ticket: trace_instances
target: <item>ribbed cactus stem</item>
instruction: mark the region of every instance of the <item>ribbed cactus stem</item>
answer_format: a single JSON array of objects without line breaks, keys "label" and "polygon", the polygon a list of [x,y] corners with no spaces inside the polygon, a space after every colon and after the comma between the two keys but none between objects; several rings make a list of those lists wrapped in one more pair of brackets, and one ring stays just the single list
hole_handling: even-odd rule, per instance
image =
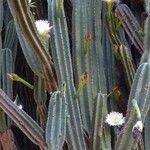
[{"label": "ribbed cactus stem", "polygon": [[44,134],[44,132],[41,127],[39,127],[37,123],[21,109],[19,109],[17,105],[15,105],[7,95],[0,89],[0,106],[3,110],[17,125],[24,133],[24,134],[28,136],[28,137],[31,141],[45,150],[47,150],[47,144],[46,144],[43,136]]},{"label": "ribbed cactus stem", "polygon": [[57,5],[57,14],[59,18],[61,15],[62,8],[63,4],[63,0],[58,0]]},{"label": "ribbed cactus stem", "polygon": [[126,17],[126,20],[125,18],[123,22],[122,20],[122,25],[125,31],[129,37],[132,41],[135,46],[139,51],[140,54],[144,53],[143,52],[143,37],[142,39],[139,33],[139,32],[141,29],[141,28],[133,14],[129,8],[126,4],[118,4],[115,10],[115,12],[118,18],[121,19]]},{"label": "ribbed cactus stem", "polygon": [[45,128],[47,119],[47,114],[46,99],[47,97],[45,89],[45,84],[44,80],[39,77],[35,75],[34,78],[34,99],[37,105],[37,108],[36,115],[40,124],[43,129]]},{"label": "ribbed cactus stem", "polygon": [[92,142],[93,140],[92,146],[92,150],[100,150],[98,149],[107,150],[111,150],[110,131],[109,127],[105,125],[105,118],[108,113],[107,106],[107,96],[106,94],[98,93],[96,100],[96,109],[94,113],[95,114],[93,120],[94,118],[94,124],[93,137]]},{"label": "ribbed cactus stem", "polygon": [[[141,60],[141,64],[145,62],[148,62],[150,66],[150,15],[149,17],[150,13],[150,2],[149,0],[145,0],[145,5],[148,13],[148,17],[146,21],[145,30],[145,50]],[[145,111],[144,109],[143,113],[147,113],[147,115],[145,121],[144,139],[145,146],[145,150],[149,150],[150,148],[150,136],[149,132],[150,128],[150,108],[148,111],[148,114],[146,109]],[[150,91],[150,81],[148,82],[147,83],[147,84],[145,88],[149,93]],[[148,103],[146,103],[145,106],[148,106]],[[150,68],[146,68],[149,69],[148,71],[150,72]],[[148,95],[149,97],[149,94]]]},{"label": "ribbed cactus stem", "polygon": [[128,55],[127,51],[129,50],[123,45],[121,45],[119,49],[120,49],[120,53],[122,64],[123,62],[125,72],[127,76],[128,84],[130,88],[131,86],[134,78],[135,72],[135,67],[132,61]]},{"label": "ribbed cactus stem", "polygon": [[[141,63],[148,62],[149,61],[150,63],[150,46],[149,42],[150,36],[150,16],[148,16],[147,21],[146,19],[145,31],[146,35],[145,33],[145,42],[144,40],[145,44],[144,43],[145,47],[144,54],[143,54],[141,59]],[[149,14],[150,14],[150,2],[146,2],[149,4],[146,5],[148,10],[147,9],[148,13]]]},{"label": "ribbed cactus stem", "polygon": [[82,129],[82,125],[78,101],[75,97],[76,92],[75,91],[73,76],[73,70],[72,66],[71,53],[68,35],[68,31],[67,26],[64,9],[64,7],[61,8],[61,15],[59,18],[57,15],[57,8],[58,0],[48,0],[49,15],[49,19],[53,26],[53,35],[50,39],[50,42],[52,54],[54,61],[59,85],[66,83],[66,102],[68,106],[67,109],[67,123],[66,136],[66,140],[68,144],[69,149],[75,150],[80,149],[85,149],[85,144]]},{"label": "ribbed cactus stem", "polygon": [[[1,79],[2,84],[0,86],[3,86],[1,87],[11,99],[12,97],[13,99],[13,88],[12,81],[8,80],[7,77],[7,73],[11,73],[13,70],[13,64],[12,51],[10,49],[6,48],[5,49],[1,49],[0,52],[0,61],[1,71],[0,71],[1,73],[0,74],[2,78]],[[6,117],[5,119],[7,118],[7,126],[10,126],[11,125],[11,121],[9,117]],[[4,118],[3,119],[4,122],[2,122],[3,125],[3,123],[5,124],[6,121],[4,121]],[[4,117],[4,115],[2,115],[3,117]],[[1,113],[3,113],[2,111]]]},{"label": "ribbed cactus stem", "polygon": [[1,123],[0,128],[0,132],[4,132],[5,131],[7,127],[5,115],[4,111],[1,109],[0,110],[0,121]]},{"label": "ribbed cactus stem", "polygon": [[[128,103],[128,108],[126,118],[126,123],[123,129],[121,134],[120,134],[116,143],[116,149],[122,150],[131,149],[134,143],[135,147],[136,147],[138,141],[135,141],[137,140],[133,138],[132,133],[132,129],[138,119],[142,118],[143,124],[146,116],[150,107],[150,100],[149,102],[150,96],[149,90],[150,76],[150,64],[148,63],[142,63],[137,70],[134,80],[132,85]],[[134,103],[134,108],[136,108],[137,109],[133,109],[133,105]],[[126,140],[127,138],[128,140],[128,141]],[[134,98],[135,100],[133,100]],[[134,101],[136,100],[136,102]]]},{"label": "ribbed cactus stem", "polygon": [[63,144],[65,140],[66,134],[66,118],[67,110],[66,99],[62,94],[61,92],[57,91],[53,93],[50,99],[50,101],[48,111],[48,116],[46,130],[46,141],[48,145],[48,149],[51,150],[55,150],[62,149]]},{"label": "ribbed cactus stem", "polygon": [[150,133],[149,135],[150,127],[150,109],[149,111],[146,118],[145,123],[145,127],[144,125],[145,129],[144,127],[144,134],[145,132],[144,136],[145,146],[145,150],[149,150],[150,146]]},{"label": "ribbed cactus stem", "polygon": [[[3,0],[1,0],[0,3],[0,20],[3,20],[3,14],[4,16],[3,12],[3,8],[4,10],[3,5]],[[3,21],[1,21],[0,26],[0,32],[2,32],[3,25]],[[2,49],[2,38],[0,33],[0,49]]]},{"label": "ribbed cactus stem", "polygon": [[83,120],[83,126],[88,132],[91,137],[92,132],[91,131],[93,113],[93,109],[95,109],[95,102],[94,100],[98,92],[101,91],[106,94],[106,86],[104,70],[104,65],[103,61],[104,61],[102,45],[101,44],[101,18],[101,11],[102,5],[101,1],[95,0],[94,1],[88,0],[74,0],[76,1],[72,1],[73,7],[72,27],[73,47],[72,52],[73,50],[72,56],[73,54],[73,61],[75,76],[76,86],[77,88],[80,83],[80,76],[83,72],[87,72],[88,75],[89,73],[89,81],[83,89],[82,87],[82,91],[79,95],[79,104],[81,112],[82,122]]},{"label": "ribbed cactus stem", "polygon": [[27,1],[14,0],[16,1],[7,0],[9,7],[14,18],[15,23],[17,28],[18,34],[22,33],[23,38],[25,41],[31,48],[36,55],[38,59],[42,64],[43,68],[43,73],[45,80],[47,83],[47,88],[48,92],[50,92],[54,90],[56,90],[57,86],[56,80],[54,76],[53,68],[53,64],[50,57],[46,51],[45,51],[44,47],[41,42],[35,27],[33,18],[31,15]]}]

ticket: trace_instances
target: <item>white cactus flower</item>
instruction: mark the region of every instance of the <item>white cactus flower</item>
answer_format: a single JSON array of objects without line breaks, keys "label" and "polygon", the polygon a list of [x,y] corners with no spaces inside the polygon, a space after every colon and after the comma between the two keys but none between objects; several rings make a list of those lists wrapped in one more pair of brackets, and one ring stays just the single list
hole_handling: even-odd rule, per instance
[{"label": "white cactus flower", "polygon": [[106,119],[106,121],[105,122],[109,124],[111,126],[120,126],[124,124],[125,122],[125,117],[123,117],[123,114],[118,112],[110,112],[110,114],[107,114]]},{"label": "white cactus flower", "polygon": [[50,30],[51,30],[53,26],[50,26],[49,22],[46,20],[37,20],[35,23],[37,30],[40,36],[44,38],[47,38]]}]

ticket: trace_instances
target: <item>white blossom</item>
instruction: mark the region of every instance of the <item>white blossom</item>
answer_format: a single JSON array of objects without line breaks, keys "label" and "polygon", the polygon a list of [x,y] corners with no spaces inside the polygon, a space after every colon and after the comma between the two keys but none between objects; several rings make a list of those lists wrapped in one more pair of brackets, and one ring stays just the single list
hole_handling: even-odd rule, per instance
[{"label": "white blossom", "polygon": [[125,117],[123,117],[123,114],[118,112],[110,112],[110,114],[107,114],[106,119],[106,121],[105,122],[109,124],[111,126],[120,126],[124,124],[125,122]]},{"label": "white blossom", "polygon": [[48,37],[48,34],[49,32],[52,28],[52,26],[50,26],[49,22],[46,20],[37,20],[35,23],[36,27],[38,32],[41,37]]}]

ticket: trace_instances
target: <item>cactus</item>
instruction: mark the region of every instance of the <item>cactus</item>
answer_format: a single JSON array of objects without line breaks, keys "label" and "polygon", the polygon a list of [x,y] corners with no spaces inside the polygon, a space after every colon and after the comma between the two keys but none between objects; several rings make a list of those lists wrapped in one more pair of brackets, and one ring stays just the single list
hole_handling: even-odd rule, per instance
[{"label": "cactus", "polygon": [[149,118],[150,112],[148,112],[146,117],[145,120],[145,131],[144,129],[145,135],[144,139],[145,141],[145,150],[149,150],[150,142],[149,144],[150,134],[146,134],[149,133],[150,126],[149,128],[150,120],[150,116]]},{"label": "cactus", "polygon": [[61,9],[61,17],[57,16],[57,5],[58,1],[56,0],[48,0],[49,19],[53,26],[54,26],[53,31],[54,36],[50,38],[51,45],[52,55],[54,59],[54,62],[56,66],[56,71],[58,79],[58,84],[60,85],[65,82],[66,84],[66,103],[68,104],[67,115],[67,123],[66,136],[69,148],[72,149],[85,149],[85,145],[83,137],[82,129],[80,112],[79,110],[78,99],[75,98],[76,92],[75,94],[75,89],[73,81],[73,72],[71,62],[71,58],[69,41],[68,37],[67,26],[65,18],[63,6]]},{"label": "cactus", "polygon": [[[90,28],[88,27],[90,22],[87,22],[90,20],[91,16],[91,8],[87,5],[90,5],[84,1],[73,1],[73,18],[72,23],[73,29],[73,62],[76,81],[76,85],[77,87],[80,83],[80,76],[85,72],[87,72],[88,75],[89,73],[90,80],[92,80],[92,73],[91,75],[89,70],[90,70],[89,65],[90,61],[91,45],[93,45],[93,34]],[[90,131],[91,127],[92,110],[92,107],[89,107],[93,105],[92,102],[92,90],[89,89],[90,85],[91,85],[89,81],[83,90],[79,97],[79,104],[80,106],[83,125],[86,130]],[[85,54],[86,38],[90,37],[91,35],[91,41],[88,42],[90,42],[88,46],[87,44],[87,51]],[[89,17],[88,19],[86,16],[87,14]],[[78,23],[80,22],[80,26],[77,25],[79,25]]]},{"label": "cactus", "polygon": [[[150,81],[150,74],[149,70],[150,68],[150,64],[148,63],[142,63],[137,70],[133,84],[131,90],[128,104],[128,108],[127,112],[128,112],[126,116],[126,124],[121,134],[119,135],[118,140],[116,144],[116,149],[123,149],[121,150],[127,149],[131,149],[133,142],[136,147],[134,140],[132,136],[132,128],[135,123],[137,119],[136,115],[132,108],[132,100],[135,99],[136,99],[137,103],[139,106],[141,112],[142,118],[143,123],[150,107],[149,98],[150,98],[148,85],[147,85]],[[126,140],[128,137],[129,141]]]},{"label": "cactus", "polygon": [[[33,17],[30,12],[29,7],[27,4],[27,1],[23,1],[21,4],[19,0],[15,1],[11,1],[9,0],[7,1],[12,14],[13,15],[16,28],[18,36],[24,52],[24,54],[28,62],[31,67],[35,73],[36,74],[41,77],[45,79],[46,85],[46,89],[50,92],[54,90],[56,90],[57,86],[56,80],[54,77],[54,73],[52,68],[53,66],[53,64],[50,57],[47,52],[46,52],[42,43],[41,42],[35,27]],[[22,17],[23,19],[23,20],[21,19]],[[30,65],[35,65],[33,66]],[[28,31],[28,35],[27,33]],[[32,48],[32,52],[31,50]]]},{"label": "cactus", "polygon": [[[76,84],[78,85],[80,81],[80,77],[82,73],[86,72],[89,76],[89,81],[83,90],[79,98],[79,103],[81,111],[82,120],[84,128],[89,132],[89,133],[91,137],[91,130],[93,113],[93,109],[95,109],[95,103],[93,102],[96,97],[97,94],[100,90],[102,93],[106,93],[106,87],[103,62],[104,60],[102,46],[100,42],[101,38],[101,21],[97,19],[101,17],[101,12],[99,11],[101,8],[101,2],[96,0],[92,2],[90,1],[80,1],[78,0],[73,2],[73,21],[72,19],[73,25],[72,23],[73,29],[73,62],[75,74]],[[85,39],[88,47],[86,54],[84,51],[85,47]],[[80,21],[80,25],[79,27],[79,23]]]},{"label": "cactus", "polygon": [[120,48],[120,54],[122,61],[123,64],[125,69],[124,69],[126,73],[129,87],[131,86],[135,75],[135,65],[133,64],[132,57],[131,59],[128,55],[128,51],[127,53],[128,50],[125,46],[121,45]]},{"label": "cactus", "polygon": [[[110,38],[111,41],[114,46],[113,50],[116,61],[117,62],[121,63],[121,64],[123,67],[123,71],[126,76],[127,74],[126,80],[128,88],[129,87],[131,86],[135,73],[135,64],[134,66],[132,55],[130,50],[129,45],[125,37],[125,34],[123,28],[127,33],[130,32],[125,30],[128,30],[128,27],[125,26],[131,26],[128,18],[124,22],[124,19],[120,16],[123,15],[123,17],[128,17],[129,16],[129,12],[131,13],[130,11],[126,5],[118,4],[115,10],[116,15],[115,17],[112,13],[108,13],[106,16],[106,23],[109,28],[108,29],[109,34]],[[134,32],[136,30],[140,30],[139,24],[135,21],[133,27],[137,28],[135,30],[131,30]],[[110,11],[109,4],[106,3],[106,11],[108,12]],[[124,15],[122,14],[123,12],[125,6],[125,8],[127,7],[128,13],[124,13]],[[141,51],[143,50],[142,41],[139,40],[141,44],[141,48],[140,48],[137,46]],[[128,37],[134,37],[131,35],[136,33],[133,33]],[[132,16],[133,20],[135,20],[134,16]],[[137,38],[138,40],[138,36],[134,36]],[[123,23],[126,21],[128,23]],[[120,15],[119,13],[122,13]],[[120,26],[119,28],[117,27]],[[111,24],[110,22],[111,20]]]},{"label": "cactus", "polygon": [[36,144],[40,146],[41,148],[46,149],[47,149],[47,145],[44,139],[44,132],[41,127],[39,127],[37,123],[21,109],[13,103],[9,97],[0,89],[0,97],[1,103],[0,101],[0,106],[17,125],[31,140],[32,141]]},{"label": "cactus", "polygon": [[106,125],[105,127],[105,119],[107,112],[108,114],[107,101],[107,96],[106,94],[98,93],[96,101],[96,109],[94,113],[95,114],[94,119],[94,124],[93,139],[92,150],[96,150],[103,149],[109,150],[113,149],[111,147],[111,145],[110,130],[109,129]]},{"label": "cactus", "polygon": [[[3,20],[3,1],[4,0],[0,1],[0,19]],[[2,32],[3,22],[4,21],[1,21],[0,26],[0,32]],[[0,34],[0,50],[2,47],[2,38]]]},{"label": "cactus", "polygon": [[[149,114],[150,104],[149,100],[150,96],[149,92],[150,80],[149,38],[150,33],[149,31],[150,17],[148,17],[145,38],[139,34],[144,31],[140,26],[140,19],[137,21],[127,4],[123,4],[118,1],[88,0],[47,0],[43,1],[39,0],[35,1],[21,0],[8,0],[0,2],[0,16],[1,20],[0,27],[0,64],[0,101],[0,123],[1,137],[6,134],[11,137],[12,130],[7,128],[13,125],[8,123],[10,119],[6,119],[5,112],[14,122],[33,143],[39,146],[40,149],[45,150],[49,149],[56,150],[60,149],[83,150],[89,149],[96,150],[110,150],[114,149],[118,150],[135,149],[149,149]],[[18,50],[22,50],[24,56],[31,69],[31,74],[25,69],[24,76],[35,76],[31,85],[20,77],[14,73],[18,74],[15,62],[19,56]],[[48,45],[37,31],[35,24],[35,19],[44,17],[48,16],[49,21],[52,26],[49,39],[46,36],[46,41]],[[18,95],[23,97],[25,93],[32,100],[30,105],[35,105],[33,118],[28,115],[25,111],[27,111],[25,105],[25,110],[19,108],[13,101]],[[124,113],[125,121],[123,125],[119,128],[119,132],[115,132],[116,127],[107,121],[107,114],[112,111],[120,111]],[[7,76],[16,78],[29,88],[30,93],[29,96],[25,90],[15,89],[17,82],[12,86],[12,82],[7,80]],[[149,1],[144,1],[149,14]],[[137,56],[133,53],[134,48],[137,52]],[[120,109],[120,105],[124,106],[125,110]],[[68,6],[72,12],[68,14]],[[143,53],[143,55],[139,65],[139,59]],[[8,146],[2,143],[3,148]],[[46,8],[48,4],[48,15]],[[142,134],[143,125],[145,129]],[[138,134],[134,133],[135,128]],[[22,46],[18,48],[18,43]],[[124,105],[124,101],[129,104]]]},{"label": "cactus", "polygon": [[46,100],[46,94],[45,89],[44,80],[35,75],[34,80],[34,99],[37,105],[37,112],[36,110],[37,119],[39,123],[41,126],[41,127],[45,128],[47,119],[47,115]]},{"label": "cactus", "polygon": [[[145,50],[141,60],[141,63],[147,62],[150,63],[150,58],[149,60],[150,52],[150,43],[149,45],[150,33],[149,29],[150,27],[150,17],[148,17],[145,28],[146,32],[145,41]],[[144,131],[145,135],[145,140],[144,138],[145,142],[145,149],[148,150],[150,145],[149,142],[149,135],[150,137],[149,133],[148,135],[149,125],[148,126],[150,118],[149,114],[149,110],[147,113],[148,113],[145,119],[145,133]],[[150,5],[149,1],[146,1],[147,11],[149,15],[150,12]],[[149,83],[150,82],[146,83],[149,84]]]},{"label": "cactus", "polygon": [[130,10],[127,6],[128,5],[123,4],[119,4],[118,6],[117,4],[116,13],[119,17],[119,18],[123,19],[121,18],[126,16],[127,18],[122,21],[122,25],[124,29],[128,35],[129,37],[132,41],[135,46],[135,47],[140,51],[138,52],[142,54],[143,50],[143,40],[140,35],[139,32],[141,29],[137,21],[134,16]]},{"label": "cactus", "polygon": [[53,93],[50,99],[49,108],[47,124],[46,129],[46,141],[48,145],[48,149],[54,150],[59,149],[61,149],[65,140],[66,130],[66,110],[67,112],[66,100],[64,96],[58,91],[57,91]]},{"label": "cactus", "polygon": [[12,95],[12,82],[7,79],[7,74],[13,72],[13,66],[12,53],[10,49],[3,49],[1,50],[0,51],[0,57],[1,55],[0,62],[1,70],[2,82],[2,86],[3,84],[2,88],[7,94],[10,98],[14,97]]},{"label": "cactus", "polygon": [[[131,105],[132,99],[136,99],[140,109],[142,117],[142,121],[145,122],[145,117],[147,121],[146,122],[148,121],[148,117],[147,114],[149,110],[150,106],[149,99],[149,90],[150,76],[150,72],[149,55],[149,51],[150,49],[148,40],[149,38],[149,32],[150,20],[148,17],[146,29],[145,45],[145,49],[141,62],[141,64],[137,70],[134,80],[131,90],[128,105],[127,122],[122,133],[119,137],[116,145],[116,149],[131,149],[132,145],[136,146],[134,142],[134,140],[131,134],[132,132],[132,128],[136,120],[135,114],[131,110]],[[127,138],[129,139],[128,143],[125,142],[126,137]],[[148,147],[147,144],[146,147]],[[147,141],[146,142],[148,145]],[[147,129],[147,126],[146,127]],[[123,134],[124,133],[126,134]]]},{"label": "cactus", "polygon": [[[17,46],[18,42],[17,35],[15,28],[15,26],[13,20],[10,20],[7,24],[5,33],[5,37],[3,45],[3,48],[8,48],[12,50],[12,54],[13,62],[15,62],[17,51]],[[14,66],[13,67],[14,69]]]},{"label": "cactus", "polygon": [[[1,49],[0,52],[0,67],[1,73],[0,71],[1,79],[1,85],[0,83],[1,88],[5,91],[10,98],[14,97],[13,96],[13,92],[12,94],[13,89],[12,82],[7,79],[7,73],[9,73],[13,71],[13,66],[12,53],[10,49],[6,48],[5,49]],[[4,112],[1,111],[1,122],[2,126],[5,126],[5,130],[8,125],[8,128],[11,124],[11,120],[7,117],[7,126],[6,123],[6,119],[4,115]],[[4,132],[4,127],[2,127],[3,129]]]}]

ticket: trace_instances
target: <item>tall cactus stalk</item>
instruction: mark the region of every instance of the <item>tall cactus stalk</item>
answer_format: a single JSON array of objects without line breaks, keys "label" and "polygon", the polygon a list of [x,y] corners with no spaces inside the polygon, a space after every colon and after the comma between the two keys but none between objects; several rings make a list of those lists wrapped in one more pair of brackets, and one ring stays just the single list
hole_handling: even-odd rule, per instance
[{"label": "tall cactus stalk", "polygon": [[[54,79],[53,64],[50,57],[46,51],[45,51],[44,47],[41,42],[38,36],[34,23],[33,16],[32,16],[28,6],[27,1],[23,1],[21,2],[20,0],[14,1],[9,0],[6,2],[8,2],[11,12],[14,18],[15,23],[18,35],[21,43],[23,43],[22,48],[24,49],[24,53],[27,60],[35,58],[33,59],[35,59],[33,64],[38,62],[40,63],[36,65],[38,69],[39,67],[37,66],[41,66],[40,70],[36,70],[36,72],[32,66],[32,62],[30,63],[29,61],[29,64],[33,70],[37,75],[42,76],[45,80],[45,84],[46,82],[48,92],[50,92],[57,89],[57,85],[55,77]],[[29,51],[28,46],[32,50]]]},{"label": "tall cactus stalk", "polygon": [[37,109],[36,113],[37,119],[41,127],[45,128],[46,126],[47,119],[47,115],[46,100],[47,96],[46,95],[45,89],[44,80],[37,76],[35,76],[34,79],[34,99],[37,105]]},{"label": "tall cactus stalk", "polygon": [[[12,81],[8,80],[7,78],[7,74],[11,72],[13,72],[13,64],[12,53],[10,49],[6,48],[5,49],[1,49],[0,52],[0,65],[2,80],[2,85],[1,83],[2,87],[1,88],[5,91],[10,98],[14,97],[13,96],[13,92],[12,94],[13,88]],[[9,118],[7,118],[7,123],[8,128],[11,124],[11,122]],[[4,118],[5,118],[3,113],[1,110],[1,112],[3,117],[4,117],[3,119],[2,124],[4,123],[5,124],[6,122],[3,122],[5,120]]]},{"label": "tall cactus stalk", "polygon": [[[5,23],[7,23],[6,26],[5,37],[3,45],[3,48],[10,48],[8,49],[12,50],[13,67],[14,70],[15,65],[14,63],[16,59],[17,51],[18,38],[17,35],[15,27],[14,22],[11,17],[11,20],[7,20],[10,21]],[[6,12],[9,13],[11,12]]]},{"label": "tall cactus stalk", "polygon": [[58,0],[48,0],[48,3],[49,19],[53,26],[53,35],[50,39],[52,54],[56,68],[56,71],[59,85],[66,83],[66,102],[68,106],[67,109],[67,123],[66,138],[69,148],[73,150],[80,149],[85,149],[85,144],[84,142],[82,128],[81,119],[78,102],[78,99],[75,98],[76,93],[73,81],[73,74],[71,58],[69,41],[68,37],[67,26],[64,11],[63,5],[61,5],[61,14],[59,17],[57,12]]},{"label": "tall cactus stalk", "polygon": [[[4,0],[0,1],[0,19],[3,20],[3,1]],[[2,47],[2,38],[0,34],[0,50]],[[3,23],[3,21],[1,21],[0,26],[0,31],[2,31]]]},{"label": "tall cactus stalk", "polygon": [[[150,51],[149,39],[150,31],[149,33],[150,23],[150,18],[148,18],[146,28],[145,46],[145,50],[141,61],[141,64],[137,70],[134,80],[131,90],[128,105],[127,122],[124,128],[124,129],[118,139],[118,141],[116,145],[116,149],[131,149],[132,146],[134,142],[134,140],[131,133],[132,133],[132,128],[136,120],[136,117],[133,116],[135,116],[131,110],[131,103],[132,99],[136,99],[137,102],[139,106],[142,116],[142,121],[145,122],[145,116],[147,121],[148,121],[148,116],[146,117],[147,114],[149,110],[150,106],[149,100],[150,96],[149,92],[150,74],[150,68],[149,49]],[[125,139],[128,138],[128,143],[125,142]],[[148,144],[147,140],[146,143]],[[146,147],[148,147],[147,144]],[[147,129],[147,126],[146,127]]]},{"label": "tall cactus stalk", "polygon": [[[149,124],[150,120],[150,57],[150,47],[149,43],[150,37],[150,15],[146,23],[145,37],[141,36],[142,29],[128,6],[119,1],[103,0],[38,0],[29,1],[27,0],[5,0],[0,1],[0,16],[1,20],[0,25],[0,63],[0,127],[1,135],[0,142],[4,150],[9,142],[3,143],[4,137],[14,138],[12,131],[9,127],[13,124],[8,117],[10,117],[23,133],[36,145],[42,150],[56,150],[60,149],[79,150],[133,150],[131,149],[149,150],[150,144]],[[33,99],[32,104],[35,104],[35,120],[30,117],[27,113],[12,101],[16,95],[14,95],[18,89],[13,91],[13,85],[11,81],[7,79],[7,74],[16,72],[15,62],[18,55],[18,42],[21,47],[24,56],[33,73],[34,79],[32,85],[28,86],[33,90],[30,91]],[[38,34],[35,24],[35,18],[41,18],[43,12],[46,13],[44,17],[48,16],[48,20],[52,27],[49,37],[44,38]],[[119,125],[117,116],[110,116],[110,114],[117,114],[123,117]],[[148,14],[150,14],[150,2],[145,0]],[[69,4],[72,9],[72,14],[68,14],[67,8]],[[136,50],[138,57],[134,56],[132,49]],[[125,111],[120,109],[119,104],[123,105]],[[12,145],[12,150],[17,149],[16,145]],[[122,111],[123,115],[117,112],[113,113],[112,111]],[[139,65],[139,58],[142,54],[142,58]],[[47,11],[44,5],[49,6]],[[29,72],[24,72],[27,77]],[[143,45],[145,50],[143,55]],[[143,126],[145,130],[142,134]],[[35,9],[36,3],[39,4]],[[146,42],[143,44],[143,38]],[[21,93],[26,94],[23,90]],[[124,105],[124,100],[127,105]]]},{"label": "tall cactus stalk", "polygon": [[94,114],[95,114],[94,117],[94,124],[93,137],[92,150],[97,150],[102,149],[111,150],[111,142],[110,131],[108,127],[106,126],[105,125],[105,117],[108,112],[107,105],[107,96],[106,94],[98,93],[96,101],[97,101],[96,104],[96,108]]},{"label": "tall cactus stalk", "polygon": [[[91,11],[89,5],[89,0],[88,2],[84,1],[76,0],[72,2],[73,6],[72,24],[73,40],[73,57],[74,69],[76,81],[76,87],[77,87],[80,81],[80,77],[84,72],[88,72],[86,73],[89,74],[90,80],[92,80],[92,72],[90,75],[90,59],[91,45],[93,45],[93,33],[90,28],[89,23],[90,25]],[[79,97],[79,102],[80,106],[83,125],[85,129],[89,131],[91,128],[92,108],[93,107],[89,107],[93,105],[92,102],[92,90],[90,90],[90,82],[88,82]],[[87,48],[85,46],[87,40]],[[86,49],[86,53],[83,51],[85,51],[85,47]],[[86,17],[88,16],[89,18]],[[88,40],[89,37],[89,42]]]},{"label": "tall cactus stalk", "polygon": [[[115,16],[111,10],[110,12],[110,6],[111,8],[113,7],[113,3],[109,3],[109,2],[104,5],[106,8],[106,24],[108,27],[107,29],[109,34],[110,40],[113,46],[113,52],[117,63],[118,62],[122,64],[124,74],[127,76],[125,80],[126,80],[128,88],[129,87],[130,87],[132,83],[135,73],[135,64],[134,66],[132,55],[130,50],[129,45],[125,37],[125,34],[123,28],[127,29],[124,26],[124,22],[123,18],[118,15],[118,11],[123,11],[118,8],[123,4],[118,4],[116,8],[115,13],[116,14]],[[136,21],[134,27],[138,29],[135,30],[140,30],[139,24]],[[129,20],[126,18],[127,26],[131,26]],[[129,17],[127,16],[129,15],[128,13],[126,14],[125,12],[124,17]],[[133,20],[136,20],[133,15]],[[138,48],[142,50],[144,49],[140,48]],[[141,41],[139,42],[143,44]],[[136,38],[138,39],[137,35]],[[133,37],[132,34],[131,37]],[[125,7],[127,7],[126,5]],[[134,30],[132,31],[134,32]],[[136,33],[132,33],[134,34]]]},{"label": "tall cactus stalk", "polygon": [[[150,16],[148,16],[148,17],[145,28],[146,35],[145,38],[145,50],[143,56],[141,60],[141,63],[146,62],[150,63],[150,57],[149,59],[150,55],[150,45],[149,41],[150,37]],[[149,127],[150,116],[149,115],[150,110],[149,110],[145,120],[145,149],[148,150],[149,150],[150,145],[149,140],[150,134],[148,133]],[[148,1],[146,1],[147,11],[149,15],[150,13],[150,2]],[[149,90],[149,86],[147,86],[147,90]],[[147,82],[147,85],[149,85],[149,82]]]},{"label": "tall cactus stalk", "polygon": [[[137,118],[135,113],[133,110],[132,103],[131,103],[134,98],[137,102],[139,106],[141,112],[142,118],[143,123],[150,107],[149,97],[150,99],[149,89],[146,89],[147,85],[150,81],[150,64],[148,63],[144,63],[140,65],[136,73],[135,78],[132,85],[130,95],[128,104],[128,108],[126,118],[126,123],[124,128],[121,134],[119,135],[118,140],[116,144],[116,149],[120,149],[125,150],[126,148],[130,150],[133,144],[135,139],[133,138],[132,133],[132,129],[134,125],[137,120]],[[129,139],[128,141],[125,139]]]},{"label": "tall cactus stalk", "polygon": [[58,82],[60,86],[62,83],[66,83],[66,101],[68,106],[67,111],[67,129],[66,134],[67,138],[67,142],[70,149],[85,149],[85,145],[83,137],[82,129],[80,112],[79,110],[78,99],[75,98],[75,89],[73,81],[73,75],[71,61],[70,47],[69,42],[67,30],[67,26],[65,18],[64,9],[65,8],[61,7],[61,16],[58,16],[57,11],[57,7],[58,1],[56,0],[50,0],[48,1],[49,11],[49,19],[53,26],[54,26],[53,31],[54,36],[51,40],[52,55],[54,59],[56,66],[57,70],[56,70],[58,78]]},{"label": "tall cactus stalk", "polygon": [[44,132],[42,128],[38,126],[38,124],[29,116],[26,113],[13,103],[11,99],[0,89],[0,106],[8,115],[20,128],[31,140],[32,141],[40,147],[45,150],[47,149],[47,145],[44,139]]},{"label": "tall cactus stalk", "polygon": [[[100,11],[102,6],[101,1],[93,0],[95,1],[85,0],[81,1],[79,0],[75,0],[77,1],[73,1],[73,16],[72,20],[73,32],[73,61],[75,68],[75,72],[76,84],[79,84],[79,80],[81,75],[83,72],[87,72],[88,75],[89,73],[89,81],[81,94],[79,98],[79,102],[80,106],[83,125],[85,129],[89,132],[90,136],[92,131],[91,132],[92,121],[93,111],[95,108],[95,104],[94,99],[95,99],[98,92],[101,91],[102,93],[106,93],[106,85],[104,73],[104,66],[103,64],[104,60],[102,46],[100,40],[101,42],[101,22],[102,21],[97,18],[101,18],[101,11]],[[85,46],[85,41],[89,42],[88,43],[87,48],[87,53],[84,52]]]},{"label": "tall cactus stalk", "polygon": [[150,110],[147,114],[145,121],[145,131],[144,129],[145,134],[144,138],[145,144],[145,150],[149,150],[150,143],[149,142],[150,136],[149,132],[150,128],[149,123],[150,125],[150,119],[149,114],[150,116]]},{"label": "tall cactus stalk", "polygon": [[63,145],[65,140],[66,130],[66,116],[67,108],[65,95],[62,95],[62,93],[58,91],[57,91],[53,93],[50,100],[49,107],[48,117],[46,129],[46,141],[48,145],[48,149],[52,150],[61,149]]}]

